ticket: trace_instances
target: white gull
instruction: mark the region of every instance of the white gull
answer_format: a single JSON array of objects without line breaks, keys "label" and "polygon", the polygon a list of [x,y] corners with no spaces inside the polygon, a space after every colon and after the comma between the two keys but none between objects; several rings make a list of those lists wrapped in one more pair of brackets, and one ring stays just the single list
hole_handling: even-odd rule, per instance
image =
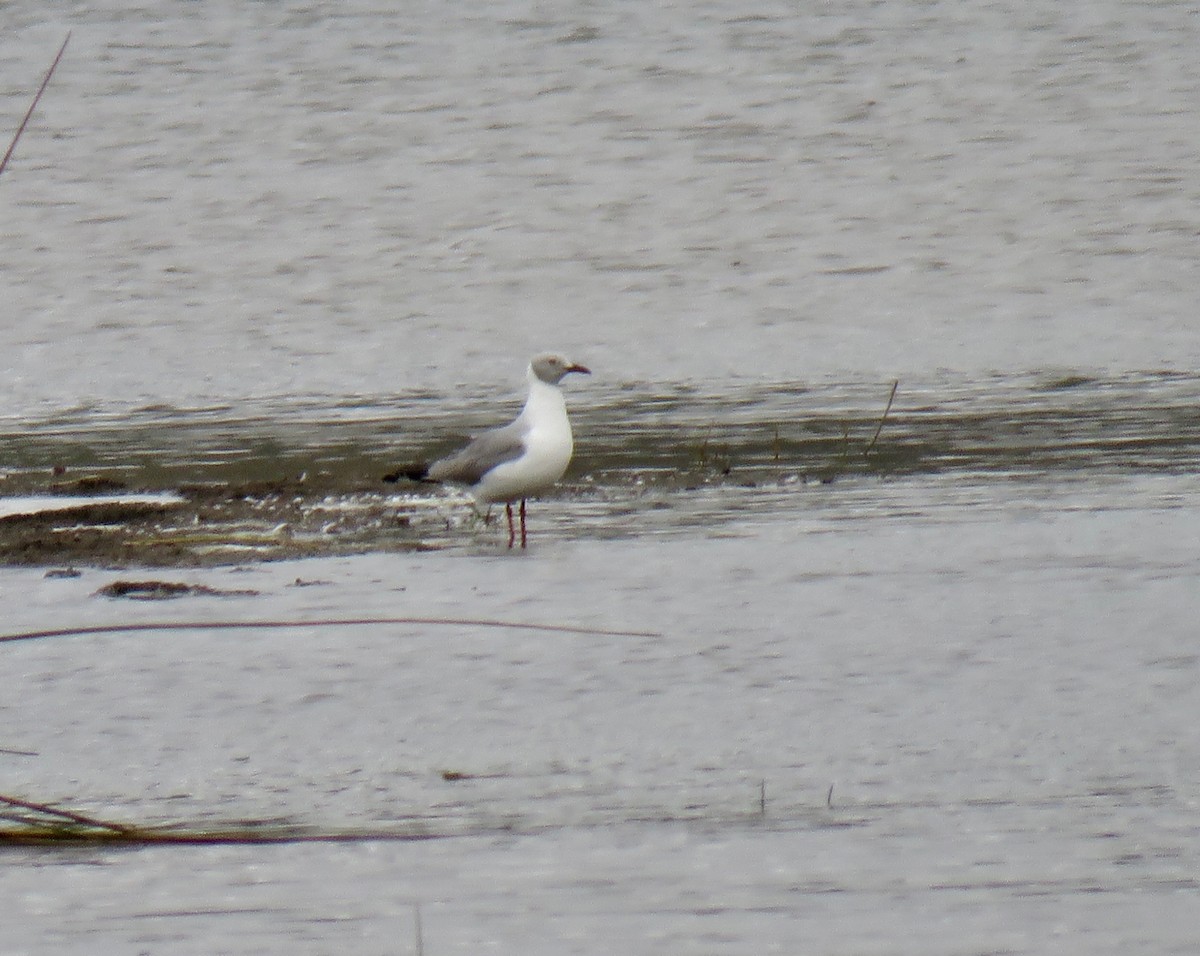
[{"label": "white gull", "polygon": [[520,414],[511,424],[481,433],[461,450],[429,465],[405,469],[385,477],[389,482],[405,477],[421,481],[444,482],[466,486],[480,504],[505,503],[509,534],[508,547],[512,548],[516,537],[512,504],[520,501],[519,512],[521,546],[526,548],[526,499],[549,489],[563,476],[573,454],[573,436],[559,382],[570,372],[590,374],[590,370],[560,355],[547,353],[534,356],[527,369],[528,397]]}]

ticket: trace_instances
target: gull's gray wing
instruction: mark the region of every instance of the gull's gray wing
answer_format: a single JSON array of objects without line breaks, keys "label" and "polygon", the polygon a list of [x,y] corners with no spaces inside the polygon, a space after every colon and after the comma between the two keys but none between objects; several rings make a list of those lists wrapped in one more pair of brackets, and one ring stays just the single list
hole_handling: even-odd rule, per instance
[{"label": "gull's gray wing", "polygon": [[489,471],[499,465],[519,457],[525,452],[524,429],[516,421],[508,425],[482,433],[461,450],[432,464],[426,473],[427,480],[452,482],[468,485],[474,485]]}]

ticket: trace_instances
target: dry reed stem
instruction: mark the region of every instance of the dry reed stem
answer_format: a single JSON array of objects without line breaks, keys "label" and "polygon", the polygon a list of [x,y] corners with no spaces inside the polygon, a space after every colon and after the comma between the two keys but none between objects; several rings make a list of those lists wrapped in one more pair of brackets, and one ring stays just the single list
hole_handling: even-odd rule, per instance
[{"label": "dry reed stem", "polygon": [[65,821],[57,824],[24,822],[24,826],[18,829],[0,829],[0,846],[57,846],[70,845],[159,846],[256,846],[316,843],[411,842],[450,838],[452,834],[429,833],[425,834],[372,831],[310,832],[298,830],[249,828],[224,830],[176,829],[131,826],[115,829],[119,824],[104,825],[103,821],[86,825],[91,828],[85,831]]},{"label": "dry reed stem", "polygon": [[663,637],[659,632],[622,630],[480,618],[392,617],[372,618],[220,621],[176,621],[125,623],[44,629],[0,635],[0,644],[49,638],[108,634],[182,630],[272,629],[402,625],[476,627],[518,629],[567,634],[624,637]]},{"label": "dry reed stem", "polygon": [[116,834],[126,835],[135,832],[135,828],[107,821],[70,811],[59,809],[46,804],[38,803],[0,794],[0,802],[15,807],[32,811],[72,823],[109,831]]},{"label": "dry reed stem", "polygon": [[0,162],[0,175],[4,171],[13,153],[20,138],[32,116],[58,65],[62,58],[71,35],[69,32],[44,78],[30,106],[18,128],[3,158]]},{"label": "dry reed stem", "polygon": [[864,452],[864,457],[869,456],[874,448],[882,431],[885,422],[893,404],[899,384],[899,380],[895,380],[892,385],[888,401],[872,438]]}]

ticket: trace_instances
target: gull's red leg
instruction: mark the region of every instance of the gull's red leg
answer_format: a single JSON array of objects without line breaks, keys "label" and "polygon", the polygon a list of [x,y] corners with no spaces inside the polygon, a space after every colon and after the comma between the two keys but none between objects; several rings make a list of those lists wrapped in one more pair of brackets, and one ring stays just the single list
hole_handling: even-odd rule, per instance
[{"label": "gull's red leg", "polygon": [[527,543],[526,520],[526,501],[523,497],[520,504],[520,520],[521,542],[521,547],[526,549]]},{"label": "gull's red leg", "polygon": [[509,533],[508,548],[512,549],[515,539],[515,530],[514,525],[513,512],[511,503],[506,503],[506,513]]}]

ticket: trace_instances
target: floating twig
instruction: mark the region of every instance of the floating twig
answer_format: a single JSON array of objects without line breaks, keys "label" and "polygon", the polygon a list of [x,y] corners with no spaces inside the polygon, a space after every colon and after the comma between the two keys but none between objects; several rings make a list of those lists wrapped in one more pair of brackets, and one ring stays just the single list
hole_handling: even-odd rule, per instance
[{"label": "floating twig", "polygon": [[192,630],[272,629],[402,625],[476,627],[518,629],[567,634],[625,637],[662,637],[660,632],[615,630],[590,627],[479,618],[395,617],[373,618],[216,621],[175,621],[124,623],[43,629],[0,635],[0,644],[51,638],[107,634]]},{"label": "floating twig", "polygon": [[71,811],[62,810],[46,804],[38,803],[0,794],[0,803],[78,824],[123,835],[127,835],[135,832],[135,828],[103,820]]},{"label": "floating twig", "polygon": [[69,31],[64,41],[43,80],[28,110],[18,128],[9,146],[0,163],[0,175],[4,171],[16,147],[17,143],[31,118],[61,59],[71,36]]},{"label": "floating twig", "polygon": [[390,842],[412,842],[451,838],[454,833],[420,833],[364,830],[330,831],[311,831],[298,828],[266,828],[244,827],[224,830],[184,829],[160,827],[129,827],[113,829],[121,825],[112,824],[106,829],[101,821],[85,827],[65,821],[55,824],[16,820],[22,826],[15,828],[0,828],[0,846],[95,845],[140,846],[253,846],[307,844],[344,844]]},{"label": "floating twig", "polygon": [[872,438],[864,452],[864,457],[869,456],[874,448],[876,444],[888,415],[892,407],[899,384],[899,380],[895,380],[892,385],[889,397],[885,408]]}]

